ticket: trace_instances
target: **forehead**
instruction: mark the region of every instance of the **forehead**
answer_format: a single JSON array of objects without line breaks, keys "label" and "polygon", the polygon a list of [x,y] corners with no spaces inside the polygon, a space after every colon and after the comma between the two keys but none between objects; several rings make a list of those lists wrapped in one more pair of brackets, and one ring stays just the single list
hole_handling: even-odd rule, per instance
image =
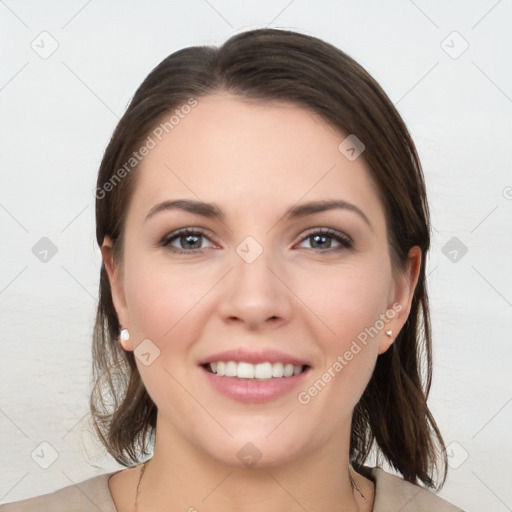
[{"label": "forehead", "polygon": [[350,162],[337,148],[347,135],[329,125],[316,113],[292,103],[248,100],[223,93],[196,99],[198,104],[187,113],[175,118],[160,135],[161,140],[151,132],[154,146],[142,160],[137,170],[137,183],[133,199],[134,209],[147,211],[158,202],[180,198],[189,198],[219,204],[228,216],[236,216],[240,210],[267,213],[274,209],[275,213],[298,202],[322,199],[344,199],[365,208],[368,216],[384,216],[373,182],[362,157]]}]

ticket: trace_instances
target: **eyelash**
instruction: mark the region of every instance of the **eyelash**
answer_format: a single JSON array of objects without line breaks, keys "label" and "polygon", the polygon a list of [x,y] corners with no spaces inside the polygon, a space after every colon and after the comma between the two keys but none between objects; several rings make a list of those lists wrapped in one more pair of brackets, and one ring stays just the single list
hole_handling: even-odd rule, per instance
[{"label": "eyelash", "polygon": [[[324,250],[314,248],[310,249],[318,253],[326,253],[339,252],[343,250],[350,249],[353,245],[351,239],[347,236],[339,232],[329,228],[324,228],[310,231],[300,240],[301,242],[316,235],[327,236],[325,237],[332,238],[341,244],[336,247]],[[185,228],[184,229],[178,230],[165,236],[161,241],[159,245],[163,247],[167,247],[171,252],[179,254],[196,254],[204,251],[201,249],[183,250],[170,245],[172,241],[183,236],[192,235],[199,235],[208,238],[206,232],[198,228],[193,229]]]}]

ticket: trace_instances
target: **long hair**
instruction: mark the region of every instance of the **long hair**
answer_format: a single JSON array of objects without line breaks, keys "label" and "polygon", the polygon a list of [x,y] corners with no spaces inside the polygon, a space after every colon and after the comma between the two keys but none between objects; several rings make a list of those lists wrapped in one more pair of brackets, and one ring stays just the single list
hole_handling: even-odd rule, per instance
[{"label": "long hair", "polygon": [[[199,46],[182,49],[170,55],[154,68],[137,90],[106,148],[99,170],[96,197],[96,237],[100,248],[107,235],[114,241],[114,259],[121,264],[125,218],[136,181],[137,165],[130,159],[155,127],[181,106],[216,92],[225,91],[242,98],[289,101],[320,114],[325,121],[343,133],[356,135],[365,145],[364,159],[375,183],[385,211],[390,256],[394,273],[403,270],[411,246],[418,245],[422,252],[422,262],[409,316],[403,328],[390,348],[378,357],[372,376],[353,412],[349,458],[354,467],[361,466],[374,449],[409,482],[435,487],[434,472],[441,464],[444,474],[439,489],[446,481],[447,465],[444,441],[427,404],[432,375],[432,348],[429,306],[425,270],[427,253],[430,247],[430,219],[423,173],[414,143],[401,117],[383,90],[361,65],[335,46],[314,37],[292,31],[276,29],[256,29],[234,35],[221,46]],[[103,263],[100,271],[99,300],[93,338],[93,385],[90,400],[94,429],[109,453],[123,466],[140,463],[147,453],[155,432],[157,408],[146,391],[136,366],[133,353],[124,351],[118,344],[120,326],[113,304],[108,277]]]}]

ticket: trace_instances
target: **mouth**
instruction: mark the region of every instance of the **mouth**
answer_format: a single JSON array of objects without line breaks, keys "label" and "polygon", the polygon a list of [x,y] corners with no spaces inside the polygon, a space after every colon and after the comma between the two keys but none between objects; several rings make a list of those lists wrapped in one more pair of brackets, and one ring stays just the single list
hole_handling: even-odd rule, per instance
[{"label": "mouth", "polygon": [[295,365],[288,363],[274,362],[265,362],[256,364],[252,364],[247,362],[225,361],[217,361],[215,362],[207,363],[200,365],[208,372],[214,374],[220,377],[234,378],[244,380],[265,381],[275,379],[287,379],[302,374],[307,371],[310,367],[309,365]]},{"label": "mouth", "polygon": [[199,365],[207,386],[221,395],[239,403],[254,404],[263,404],[288,396],[300,386],[305,387],[307,378],[312,368],[308,365],[297,365],[265,362],[253,364],[242,361],[238,362],[232,361],[216,361]]}]

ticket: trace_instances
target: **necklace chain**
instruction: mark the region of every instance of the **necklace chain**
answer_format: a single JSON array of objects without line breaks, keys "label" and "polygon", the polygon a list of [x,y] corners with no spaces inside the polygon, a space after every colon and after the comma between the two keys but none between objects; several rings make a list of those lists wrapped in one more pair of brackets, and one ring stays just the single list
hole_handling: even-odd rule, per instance
[{"label": "necklace chain", "polygon": [[139,489],[142,479],[144,473],[146,468],[147,464],[148,461],[145,461],[142,465],[136,491],[135,506],[135,512],[138,512],[138,505]]},{"label": "necklace chain", "polygon": [[[138,505],[139,489],[142,479],[144,473],[147,465],[148,461],[145,461],[142,465],[136,491],[135,506],[135,512],[138,512]],[[351,483],[353,488],[358,491],[362,498],[366,501],[365,497],[359,488],[355,483],[353,479],[349,468],[349,475]]]},{"label": "necklace chain", "polygon": [[364,500],[366,501],[366,499],[362,492],[359,488],[355,483],[353,479],[349,468],[349,475],[351,483],[354,489],[356,489]]}]

